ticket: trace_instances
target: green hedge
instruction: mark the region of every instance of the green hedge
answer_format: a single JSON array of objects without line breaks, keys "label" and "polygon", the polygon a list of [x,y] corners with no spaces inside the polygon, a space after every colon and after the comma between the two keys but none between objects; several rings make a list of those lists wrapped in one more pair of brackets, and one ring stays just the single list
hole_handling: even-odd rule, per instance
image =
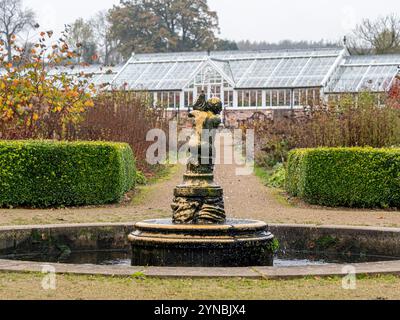
[{"label": "green hedge", "polygon": [[0,141],[0,207],[20,206],[39,207],[68,206],[94,205],[118,202],[125,193],[134,187],[136,174],[135,162],[132,151],[129,145],[120,143],[96,142],[74,142],[36,141]]},{"label": "green hedge", "polygon": [[377,208],[400,207],[400,149],[347,148],[318,148],[316,149],[300,149],[290,152],[288,160],[286,188],[291,195],[297,196],[310,203],[334,207],[340,206],[366,208]]}]

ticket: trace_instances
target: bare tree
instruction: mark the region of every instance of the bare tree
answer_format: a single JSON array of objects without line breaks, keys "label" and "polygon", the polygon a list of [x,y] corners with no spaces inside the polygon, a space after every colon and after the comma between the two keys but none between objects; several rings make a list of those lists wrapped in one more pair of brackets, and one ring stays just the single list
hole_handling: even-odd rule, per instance
[{"label": "bare tree", "polygon": [[82,18],[78,18],[71,26],[68,38],[69,41],[78,55],[77,62],[79,65],[82,61],[86,63],[93,63],[97,54],[97,45],[95,41],[93,28],[91,24]]},{"label": "bare tree", "polygon": [[90,24],[92,25],[94,36],[99,47],[101,59],[104,65],[110,65],[114,63],[118,63],[120,59],[117,51],[116,50],[117,45],[116,40],[113,39],[111,32],[111,25],[109,21],[107,11],[100,11],[90,20]]},{"label": "bare tree", "polygon": [[34,26],[35,14],[31,9],[23,9],[21,0],[0,0],[0,38],[4,43],[7,49],[8,61],[12,63],[13,44],[17,35],[21,32],[29,28]]},{"label": "bare tree", "polygon": [[400,52],[400,17],[395,14],[392,14],[387,16],[381,17],[375,20],[365,19],[357,26],[349,40],[350,49],[355,53],[373,53],[377,54],[398,53]]}]

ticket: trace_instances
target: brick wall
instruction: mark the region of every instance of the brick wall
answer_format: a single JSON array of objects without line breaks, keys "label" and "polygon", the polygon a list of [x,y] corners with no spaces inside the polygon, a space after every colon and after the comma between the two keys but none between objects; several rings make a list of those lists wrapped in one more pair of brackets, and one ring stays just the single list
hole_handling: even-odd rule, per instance
[{"label": "brick wall", "polygon": [[[225,110],[223,115],[225,126],[229,128],[235,128],[239,127],[240,121],[246,121],[252,118],[264,119],[268,119],[272,120],[290,116],[300,117],[304,115],[304,109],[295,109],[293,110]],[[188,119],[188,111],[181,111],[179,115],[180,125],[185,125]],[[166,114],[169,119],[173,120],[177,120],[177,111],[167,111]]]}]

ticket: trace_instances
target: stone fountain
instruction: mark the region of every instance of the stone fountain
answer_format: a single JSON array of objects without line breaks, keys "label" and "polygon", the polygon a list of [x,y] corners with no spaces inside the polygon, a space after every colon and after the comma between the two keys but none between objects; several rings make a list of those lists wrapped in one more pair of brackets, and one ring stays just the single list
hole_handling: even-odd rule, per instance
[{"label": "stone fountain", "polygon": [[[166,220],[149,220],[135,224],[135,231],[128,236],[132,246],[132,265],[137,266],[201,267],[234,267],[257,266],[272,266],[274,253],[274,237],[269,231],[266,223],[259,221],[247,220],[227,219],[224,204],[223,189],[215,183],[214,178],[215,133],[221,122],[222,102],[218,99],[214,98],[207,101],[203,93],[198,99],[190,115],[195,121],[195,133],[192,137],[190,143],[191,155],[187,164],[187,170],[184,176],[183,183],[175,188],[172,209],[174,218]],[[210,131],[212,134],[203,134]]]}]

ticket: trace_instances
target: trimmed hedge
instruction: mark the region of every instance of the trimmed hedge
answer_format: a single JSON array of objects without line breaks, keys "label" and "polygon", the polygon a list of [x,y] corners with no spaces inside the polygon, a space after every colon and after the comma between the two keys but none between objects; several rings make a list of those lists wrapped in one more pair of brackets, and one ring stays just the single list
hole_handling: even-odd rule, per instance
[{"label": "trimmed hedge", "polygon": [[400,149],[346,148],[318,148],[316,149],[298,149],[289,153],[287,172],[286,190],[292,195],[300,197],[308,203],[334,207],[342,206],[364,208],[386,208],[391,207],[400,208]]},{"label": "trimmed hedge", "polygon": [[134,187],[136,176],[136,167],[132,150],[128,144],[101,142],[75,142],[37,141],[0,141],[0,207],[20,206],[39,207],[68,206],[95,205],[118,202],[124,194]]}]

